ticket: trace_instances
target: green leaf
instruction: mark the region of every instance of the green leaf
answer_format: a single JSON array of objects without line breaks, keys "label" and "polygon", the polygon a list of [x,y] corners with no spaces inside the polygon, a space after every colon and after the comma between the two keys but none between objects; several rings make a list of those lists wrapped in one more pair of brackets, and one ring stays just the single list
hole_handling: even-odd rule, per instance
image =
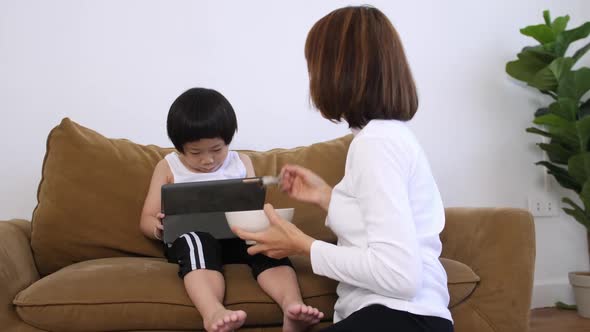
[{"label": "green leaf", "polygon": [[537,145],[546,152],[548,156],[550,161],[556,164],[567,165],[570,157],[576,153],[563,147],[563,145],[556,143],[538,143]]},{"label": "green leaf", "polygon": [[578,213],[585,214],[584,209],[570,199],[571,198],[564,197],[563,199],[562,197],[562,202],[563,202],[571,206],[573,210],[574,210]]},{"label": "green leaf", "polygon": [[562,32],[560,35],[564,37],[564,41],[568,43],[568,45],[573,42],[587,37],[590,33],[590,22],[585,22],[584,24],[576,28]]},{"label": "green leaf", "polygon": [[577,135],[579,139],[580,145],[580,150],[582,151],[586,151],[590,150],[590,117],[585,117],[575,123]]},{"label": "green leaf", "polygon": [[555,100],[557,100],[557,94],[555,92],[544,90],[539,90],[540,92],[549,96]]},{"label": "green leaf", "polygon": [[[562,76],[569,73],[575,61],[571,58],[556,58],[546,67],[539,70],[529,79],[528,84],[540,90],[557,91],[559,81]],[[524,58],[531,66],[529,70],[532,69],[531,56],[529,52]],[[535,65],[540,67],[540,62]]]},{"label": "green leaf", "polygon": [[590,42],[575,52],[572,58],[574,59],[574,63],[578,61],[589,49],[590,51]]},{"label": "green leaf", "polygon": [[546,52],[550,53],[557,58],[558,57],[562,56],[562,54],[557,53],[555,50],[558,45],[557,45],[555,41],[553,42],[548,43],[544,44],[541,44],[541,46]]},{"label": "green leaf", "polygon": [[581,69],[574,71],[576,85],[578,88],[577,87],[577,92],[578,100],[582,98],[589,90],[590,92],[590,68],[586,67],[582,68],[579,68]]},{"label": "green leaf", "polygon": [[542,44],[548,43],[554,41],[555,41],[555,35],[551,27],[543,24],[528,26],[520,30],[521,34],[534,38]]},{"label": "green leaf", "polygon": [[[584,205],[584,211],[588,211],[590,207],[590,181],[586,181],[583,186],[579,196],[582,201]],[[586,218],[585,223],[586,226],[590,226],[590,221],[588,220],[588,216],[586,212],[585,214]]]},{"label": "green leaf", "polygon": [[540,108],[535,111],[534,116],[537,117],[542,116],[549,113],[549,108],[547,107],[542,107],[544,108]]},{"label": "green leaf", "polygon": [[541,165],[547,168],[550,175],[554,176],[556,180],[562,187],[573,190],[577,193],[581,191],[581,184],[578,182],[571,176],[569,174],[567,170],[559,166],[547,161],[541,161],[536,163],[536,165]]},{"label": "green leaf", "polygon": [[559,301],[555,303],[555,307],[558,309],[565,310],[577,310],[577,306],[574,304],[567,304],[560,301]]},{"label": "green leaf", "polygon": [[548,130],[553,136],[554,138],[567,145],[571,149],[579,149],[579,140],[575,127],[575,123],[573,122],[551,113],[535,118],[533,122],[538,125],[543,125],[547,126]]},{"label": "green leaf", "polygon": [[590,34],[590,22],[587,22],[582,25],[574,29],[565,31],[559,34],[555,38],[555,45],[554,50],[556,55],[563,56],[566,52],[570,44],[578,40],[582,39],[586,37]]},{"label": "green leaf", "polygon": [[546,25],[549,26],[551,25],[551,21],[550,12],[549,10],[544,10],[543,13],[544,20]]},{"label": "green leaf", "polygon": [[564,31],[570,19],[569,14],[565,16],[559,17],[554,20],[552,24],[552,30],[554,33],[554,35],[557,35]]},{"label": "green leaf", "polygon": [[535,127],[530,127],[526,129],[526,132],[536,134],[541,136],[550,138],[551,139],[551,143],[554,143],[562,145],[562,147],[571,151],[578,151],[576,150],[572,150],[572,147],[569,145],[564,141],[558,137],[548,132],[547,132]]},{"label": "green leaf", "polygon": [[567,97],[575,100],[579,100],[586,92],[590,90],[590,68],[586,67],[573,71],[563,74],[559,82],[559,86],[557,92],[559,97]]},{"label": "green leaf", "polygon": [[587,101],[583,103],[580,107],[579,116],[581,118],[583,118],[589,115],[590,115],[590,99],[587,100]]},{"label": "green leaf", "polygon": [[526,129],[526,132],[540,135],[546,137],[548,137],[553,138],[554,136],[550,133],[539,129],[535,127],[530,127]]},{"label": "green leaf", "polygon": [[569,121],[574,121],[577,119],[577,115],[578,111],[577,102],[568,98],[560,98],[555,102],[549,105],[549,112]]},{"label": "green leaf", "polygon": [[553,61],[552,62],[549,66],[549,68],[553,74],[556,80],[559,81],[563,74],[569,72],[573,65],[574,65],[574,61],[573,58],[566,57],[564,58],[558,58]]},{"label": "green leaf", "polygon": [[589,179],[590,173],[590,152],[584,152],[576,155],[570,158],[568,162],[568,171],[571,176],[580,184],[585,183]]},{"label": "green leaf", "polygon": [[564,212],[571,216],[582,225],[588,229],[589,222],[585,212],[583,212],[585,211],[570,199],[564,197],[561,201],[572,206],[572,209],[567,208],[563,208]]},{"label": "green leaf", "polygon": [[529,85],[541,90],[553,91],[557,91],[558,83],[557,79],[552,71],[549,67],[545,67],[537,72],[529,82],[528,81]]},{"label": "green leaf", "polygon": [[528,83],[533,80],[534,76],[539,70],[544,67],[538,67],[538,64],[523,61],[519,60],[515,60],[507,63],[505,69],[508,74],[515,79]]},{"label": "green leaf", "polygon": [[526,47],[517,55],[518,59],[507,63],[506,68],[506,72],[511,76],[516,79],[530,84],[533,80],[536,74],[541,70],[546,67],[554,61],[555,56],[547,52],[541,47]]},{"label": "green leaf", "polygon": [[543,46],[544,45],[538,45],[536,46],[530,46],[524,47],[521,51],[521,53],[526,52],[526,56],[529,57],[534,58],[546,65],[550,64],[553,61],[557,58],[552,52],[548,52]]},{"label": "green leaf", "polygon": [[541,46],[536,46],[532,47],[524,47],[517,56],[517,60],[507,63],[506,68],[507,73],[514,78],[525,82],[530,83],[538,72],[553,62],[556,57],[552,53],[548,52]]}]

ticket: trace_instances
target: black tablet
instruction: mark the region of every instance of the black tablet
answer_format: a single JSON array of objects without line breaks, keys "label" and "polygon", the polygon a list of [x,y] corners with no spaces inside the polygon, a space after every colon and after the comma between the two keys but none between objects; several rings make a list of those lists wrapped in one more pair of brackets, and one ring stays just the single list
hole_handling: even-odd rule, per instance
[{"label": "black tablet", "polygon": [[164,222],[163,242],[171,243],[182,234],[193,231],[207,232],[217,239],[235,238],[228,225],[225,216],[225,212],[263,209],[266,191],[259,178],[248,178],[244,179],[235,179],[169,184],[162,186],[161,192],[162,204],[162,211],[165,215]]}]

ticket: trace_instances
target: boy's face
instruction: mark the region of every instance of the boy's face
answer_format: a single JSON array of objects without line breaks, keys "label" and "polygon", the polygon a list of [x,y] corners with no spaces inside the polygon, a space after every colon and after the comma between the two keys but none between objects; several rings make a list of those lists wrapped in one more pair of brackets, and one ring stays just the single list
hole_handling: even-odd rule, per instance
[{"label": "boy's face", "polygon": [[227,146],[222,138],[206,138],[184,144],[183,148],[184,152],[182,155],[185,163],[192,171],[203,173],[209,173],[214,172],[222,166],[228,154],[228,144]]}]

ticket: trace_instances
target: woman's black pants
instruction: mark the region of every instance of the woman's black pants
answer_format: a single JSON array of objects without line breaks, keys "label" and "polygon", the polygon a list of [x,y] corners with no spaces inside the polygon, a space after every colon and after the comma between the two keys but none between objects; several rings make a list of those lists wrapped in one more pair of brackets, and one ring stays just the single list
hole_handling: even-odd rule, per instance
[{"label": "woman's black pants", "polygon": [[381,305],[371,305],[355,312],[346,318],[331,326],[320,331],[323,332],[418,332],[453,332],[453,324],[448,320],[440,317],[416,315],[408,312],[391,309]]}]

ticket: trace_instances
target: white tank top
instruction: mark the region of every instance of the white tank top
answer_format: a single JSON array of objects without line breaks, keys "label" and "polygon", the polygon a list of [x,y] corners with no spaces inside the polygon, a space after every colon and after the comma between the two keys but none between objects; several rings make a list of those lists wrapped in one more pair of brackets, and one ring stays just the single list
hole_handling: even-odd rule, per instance
[{"label": "white tank top", "polygon": [[174,183],[196,182],[205,181],[230,179],[241,178],[245,178],[247,174],[246,168],[236,151],[229,151],[227,156],[224,162],[220,168],[214,172],[208,173],[200,173],[194,172],[186,168],[179,158],[178,152],[172,152],[165,156],[165,158],[172,172],[174,179]]}]

